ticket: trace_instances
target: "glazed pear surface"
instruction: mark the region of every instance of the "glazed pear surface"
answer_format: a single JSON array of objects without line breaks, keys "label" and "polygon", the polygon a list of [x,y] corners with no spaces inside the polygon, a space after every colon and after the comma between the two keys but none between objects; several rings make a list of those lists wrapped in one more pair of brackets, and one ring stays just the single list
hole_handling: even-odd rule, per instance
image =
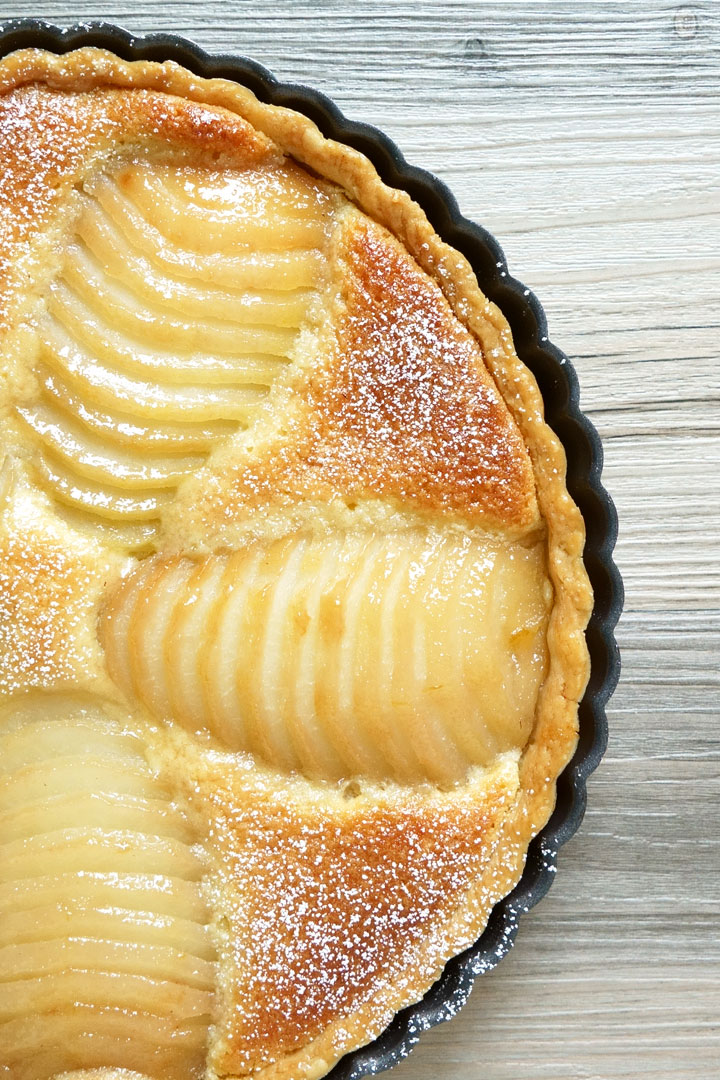
[{"label": "glazed pear surface", "polygon": [[285,368],[314,299],[325,227],[321,193],[295,169],[247,175],[188,167],[137,162],[114,173],[89,179],[77,195],[77,215],[63,250],[60,270],[48,289],[47,313],[37,321],[39,395],[18,408],[38,440],[36,466],[42,485],[61,506],[68,506],[134,548],[145,548],[155,536],[162,507],[172,500],[179,481],[202,464],[216,441],[251,422],[277,374]]},{"label": "glazed pear surface", "polygon": [[109,1064],[174,1079],[201,1075],[207,1030],[212,1014],[216,977],[213,945],[207,930],[209,915],[199,884],[205,870],[189,822],[146,763],[143,742],[128,730],[121,712],[63,694],[33,696],[2,710],[0,743],[0,1059],[9,1077],[37,1080],[73,1069],[100,1067]]},{"label": "glazed pear surface", "polygon": [[517,749],[530,730],[539,684],[544,674],[547,603],[539,586],[543,579],[542,550],[419,532],[378,536],[355,534],[312,540],[295,537],[197,561],[181,557],[147,559],[110,600],[101,617],[100,632],[111,675],[131,699],[136,696],[155,718],[180,722],[191,731],[209,730],[225,748],[249,752],[273,767],[327,780],[361,776],[411,783],[426,780],[447,784],[463,779],[472,765],[490,765],[499,754]]}]

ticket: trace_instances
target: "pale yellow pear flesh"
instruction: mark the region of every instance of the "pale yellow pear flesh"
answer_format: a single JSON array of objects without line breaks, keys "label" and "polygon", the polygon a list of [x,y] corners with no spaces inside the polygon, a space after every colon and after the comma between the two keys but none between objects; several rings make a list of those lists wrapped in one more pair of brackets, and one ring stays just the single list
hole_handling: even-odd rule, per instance
[{"label": "pale yellow pear flesh", "polygon": [[36,323],[38,396],[20,404],[17,411],[32,432],[36,447],[35,468],[41,485],[76,526],[95,529],[130,550],[148,551],[155,543],[162,513],[183,479],[198,470],[218,441],[251,423],[274,382],[290,362],[301,330],[314,315],[327,233],[327,212],[318,188],[294,169],[216,169],[140,159],[88,179],[79,195],[78,213],[63,247],[60,271],[49,286],[45,314]]},{"label": "pale yellow pear flesh", "polygon": [[3,1064],[13,1078],[42,1079],[72,1069],[107,1067],[134,1069],[162,1066],[154,1075],[184,1078],[201,1075],[216,986],[216,964],[200,882],[205,870],[191,825],[147,764],[142,740],[128,731],[114,712],[91,700],[67,695],[32,694],[5,705],[0,715],[0,1043]]},{"label": "pale yellow pear flesh", "polygon": [[444,784],[462,780],[471,766],[489,764],[501,753],[521,749],[528,737],[546,662],[545,633],[550,600],[541,547],[413,530],[381,537],[358,534],[310,539],[296,537],[202,560],[154,558],[142,565],[115,591],[100,621],[100,633],[111,675],[132,700],[139,701],[153,716],[213,734],[226,749],[251,753],[270,766],[328,781],[356,775],[405,782],[431,781]]}]

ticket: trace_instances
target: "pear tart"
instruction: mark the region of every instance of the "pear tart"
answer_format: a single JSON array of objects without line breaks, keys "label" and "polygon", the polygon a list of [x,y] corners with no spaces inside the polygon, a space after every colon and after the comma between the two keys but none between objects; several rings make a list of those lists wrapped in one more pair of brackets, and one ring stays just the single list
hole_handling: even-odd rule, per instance
[{"label": "pear tart", "polygon": [[329,139],[299,113],[261,103],[238,83],[198,78],[172,63],[124,62],[109,53],[86,48],[61,57],[29,49],[0,63],[0,1074],[15,1080],[127,1076],[156,1079],[321,1077],[343,1054],[380,1034],[395,1012],[422,996],[452,957],[479,937],[493,905],[517,883],[529,843],[553,810],[556,778],[573,753],[588,662],[583,634],[592,599],[582,563],[583,521],[566,490],[563,449],[545,423],[535,380],[517,357],[503,314],[483,296],[465,259],[442,242],[409,196],[385,186],[363,155]]}]

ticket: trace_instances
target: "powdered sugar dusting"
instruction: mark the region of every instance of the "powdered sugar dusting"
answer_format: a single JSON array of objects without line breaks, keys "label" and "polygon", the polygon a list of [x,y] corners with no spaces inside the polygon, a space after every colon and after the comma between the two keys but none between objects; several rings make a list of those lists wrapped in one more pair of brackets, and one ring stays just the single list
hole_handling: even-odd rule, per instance
[{"label": "powdered sugar dusting", "polygon": [[440,291],[389,234],[363,216],[350,213],[336,240],[335,278],[340,291],[334,339],[319,342],[328,355],[313,358],[297,388],[293,410],[283,410],[282,432],[268,441],[263,453],[206,478],[197,496],[197,513],[208,530],[270,504],[291,505],[307,499],[390,497],[415,509],[456,513],[473,520],[525,530],[538,524],[532,467],[523,440],[484,364],[480,346],[453,314]]},{"label": "powdered sugar dusting", "polygon": [[101,591],[113,573],[113,560],[105,560],[93,546],[72,545],[68,531],[61,527],[47,528],[34,502],[21,491],[4,515],[4,526],[0,532],[0,696],[32,687],[47,688],[72,684],[90,685],[102,669],[102,661],[94,630],[96,608]]},{"label": "powdered sugar dusting", "polygon": [[[0,329],[10,316],[10,299],[19,287],[33,288],[32,268],[28,266],[28,240],[42,231],[58,207],[63,208],[72,187],[95,165],[99,154],[115,155],[134,141],[157,145],[177,141],[191,151],[209,151],[215,160],[222,158],[247,164],[264,162],[278,156],[269,141],[239,117],[226,116],[220,125],[216,110],[161,94],[137,90],[122,92],[107,89],[82,93],[57,93],[33,84],[0,96],[0,233],[3,242],[0,251]],[[25,277],[17,274],[25,266]]]},{"label": "powdered sugar dusting", "polygon": [[[377,226],[367,220],[353,227],[342,255],[347,264],[346,313],[341,321],[336,358],[330,380],[316,391],[317,406],[325,425],[343,433],[342,458],[362,461],[378,483],[395,493],[431,506],[485,512],[503,521],[521,521],[532,513],[533,496],[526,453],[522,440],[484,367],[478,344],[454,317],[436,285],[422,274],[404,250]],[[331,464],[322,453],[318,465],[325,469]]]},{"label": "powdered sugar dusting", "polygon": [[[516,763],[510,758],[494,771],[478,774],[468,787],[444,795],[430,789],[379,789],[344,801],[336,788],[323,797],[299,781],[282,783],[211,756],[201,768],[210,770],[196,780],[195,797],[211,824],[209,847],[219,860],[215,902],[220,909],[228,984],[227,1055],[214,1066],[220,1074],[260,1067],[306,1043],[332,1022],[340,1020],[390,989],[401,998],[429,978],[444,958],[446,921],[471,886],[491,865],[498,826],[513,803],[517,780]],[[492,874],[485,893],[477,897],[475,911],[494,899]]]}]

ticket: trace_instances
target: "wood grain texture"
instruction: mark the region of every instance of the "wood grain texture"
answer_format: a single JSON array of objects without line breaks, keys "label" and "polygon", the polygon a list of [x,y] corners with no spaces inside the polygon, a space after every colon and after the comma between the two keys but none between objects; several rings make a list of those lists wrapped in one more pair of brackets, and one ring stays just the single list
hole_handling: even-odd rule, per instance
[{"label": "wood grain texture", "polygon": [[[571,356],[580,377],[583,405],[605,439],[605,481],[618,506],[621,528],[617,556],[628,594],[619,632],[625,672],[609,711],[612,733],[608,754],[589,787],[589,810],[580,834],[562,851],[558,876],[549,897],[523,921],[515,949],[496,971],[480,980],[466,1009],[450,1024],[434,1029],[392,1076],[398,1080],[620,1080],[712,1080],[720,1071],[720,370],[720,3],[590,2],[368,0],[349,2],[207,0],[166,6],[158,0],[81,9],[83,17],[108,17],[138,32],[168,29],[189,36],[209,50],[251,54],[283,79],[304,82],[328,92],[348,115],[378,125],[397,141],[410,160],[434,171],[452,187],[464,212],[493,231],[504,247],[513,272],[539,293],[548,314],[551,337]],[[37,0],[33,13],[70,25],[81,12],[67,3]],[[3,18],[29,13],[3,2]]]}]

